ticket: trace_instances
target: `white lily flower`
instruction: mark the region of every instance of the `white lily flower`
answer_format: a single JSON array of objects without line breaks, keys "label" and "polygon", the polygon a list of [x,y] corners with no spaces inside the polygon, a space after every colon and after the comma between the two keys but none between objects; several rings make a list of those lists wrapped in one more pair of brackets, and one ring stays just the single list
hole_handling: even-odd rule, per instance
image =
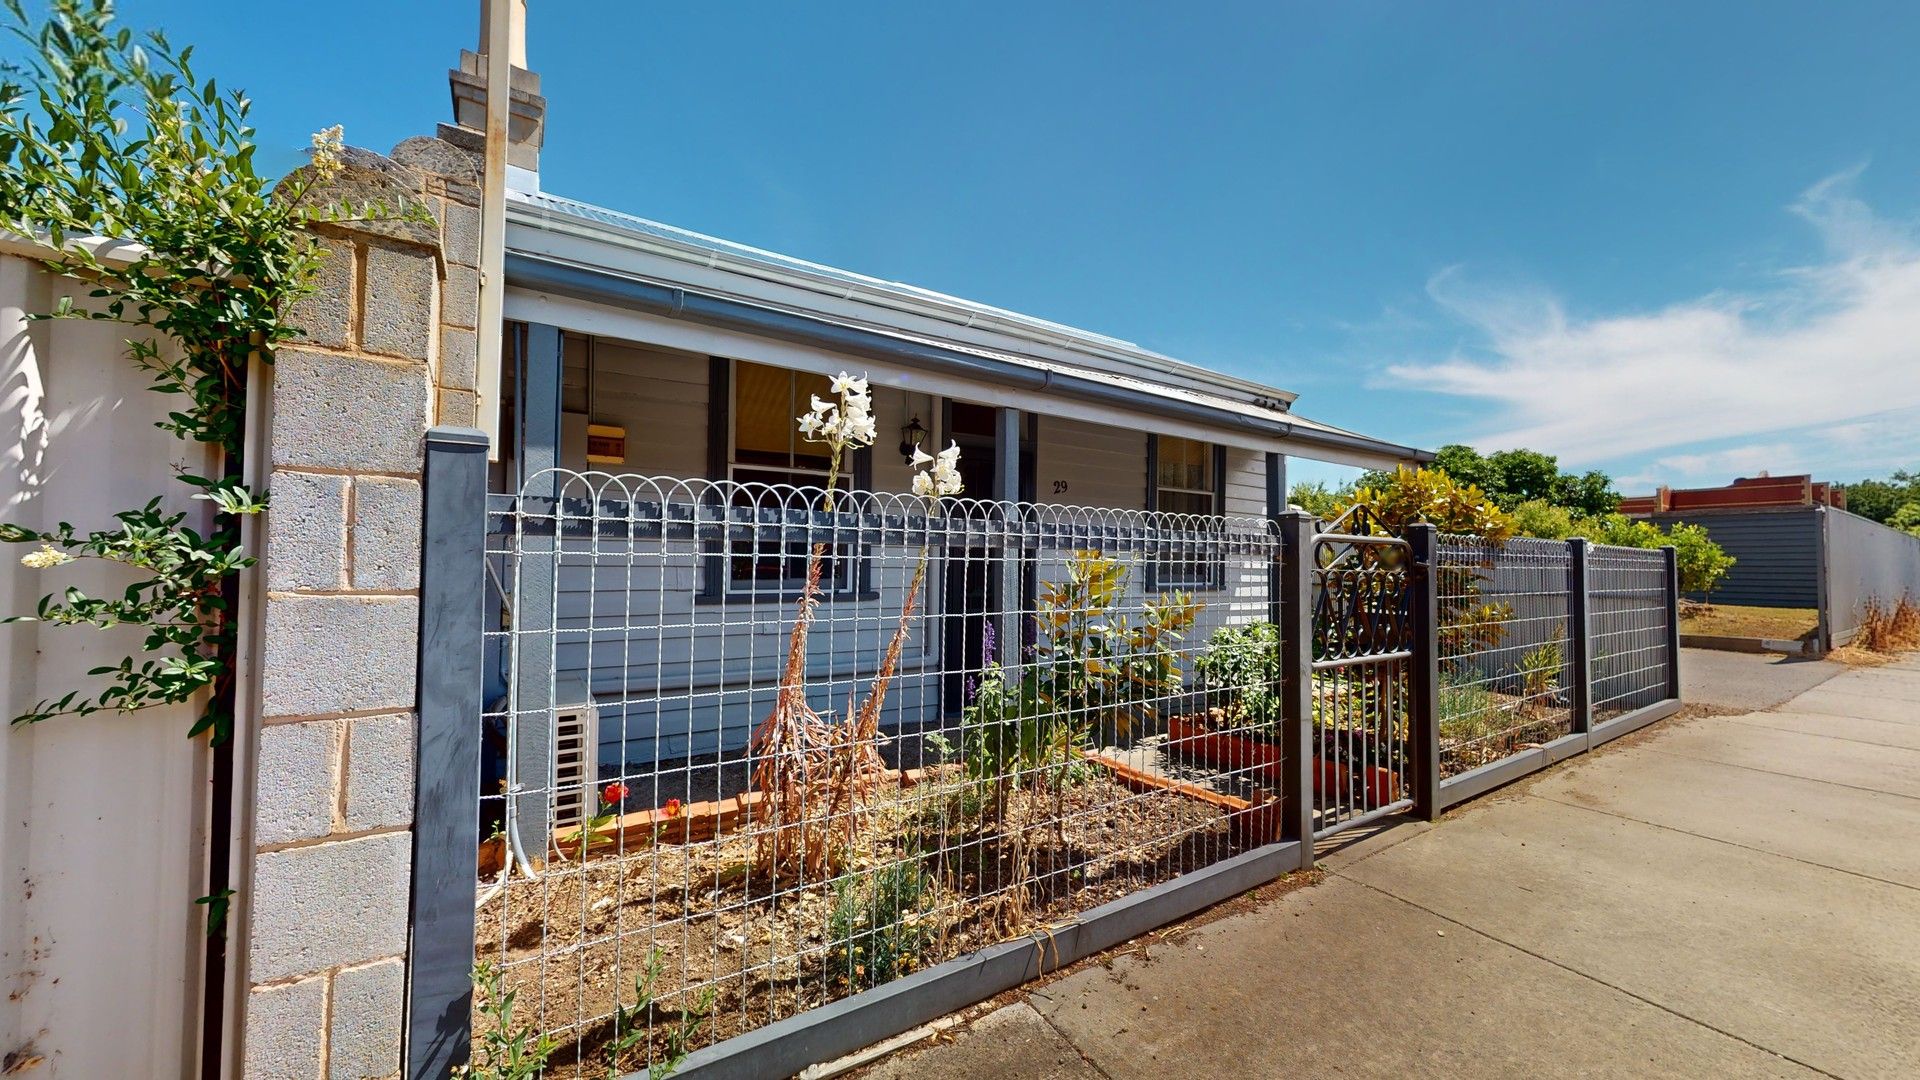
[{"label": "white lily flower", "polygon": [[830,392],[836,395],[851,394],[864,397],[868,394],[868,380],[864,377],[855,377],[844,371],[832,379],[830,386]]},{"label": "white lily flower", "polygon": [[912,490],[915,495],[926,497],[932,497],[936,495],[936,484],[932,474],[925,472],[916,472],[912,479]]},{"label": "white lily flower", "polygon": [[936,460],[934,456],[929,454],[917,446],[914,449],[910,464],[916,469],[923,468]]},{"label": "white lily flower", "polygon": [[808,414],[797,418],[798,431],[807,439],[812,440],[820,430],[822,425],[821,417],[816,414]]},{"label": "white lily flower", "polygon": [[825,414],[833,410],[837,407],[838,403],[824,400],[817,395],[812,395],[811,400],[811,408],[814,413],[819,414]]},{"label": "white lily flower", "polygon": [[956,468],[962,450],[956,442],[951,442],[948,448],[939,452],[937,458],[944,467],[951,468]]}]

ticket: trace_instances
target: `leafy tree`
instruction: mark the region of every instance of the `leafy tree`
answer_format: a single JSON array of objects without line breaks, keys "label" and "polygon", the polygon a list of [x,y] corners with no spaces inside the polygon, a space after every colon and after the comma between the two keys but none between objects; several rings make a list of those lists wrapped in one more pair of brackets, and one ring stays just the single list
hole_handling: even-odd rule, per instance
[{"label": "leafy tree", "polygon": [[1905,503],[1887,519],[1886,524],[1920,537],[1920,501]]},{"label": "leafy tree", "polygon": [[1289,494],[1289,504],[1299,507],[1323,519],[1328,519],[1336,513],[1342,501],[1350,496],[1353,490],[1351,485],[1332,488],[1324,482],[1296,482]]},{"label": "leafy tree", "polygon": [[1440,448],[1431,467],[1441,469],[1460,483],[1474,485],[1492,494],[1501,486],[1498,471],[1476,450],[1470,446],[1462,444],[1449,444]]},{"label": "leafy tree", "polygon": [[[1449,444],[1438,449],[1430,467],[1444,472],[1458,482],[1480,488],[1501,508],[1511,511],[1523,503],[1537,500],[1566,508],[1578,516],[1590,516],[1617,511],[1620,496],[1606,473],[1596,470],[1577,475],[1560,471],[1556,456],[1520,447],[1484,455],[1469,445]],[[1389,485],[1392,474],[1376,471],[1364,475],[1360,486],[1378,489]]]},{"label": "leafy tree", "polygon": [[1621,499],[1619,492],[1613,489],[1611,477],[1599,470],[1591,470],[1578,476],[1563,472],[1556,481],[1554,503],[1568,509],[1578,516],[1596,516],[1614,513],[1618,510]]},{"label": "leafy tree", "polygon": [[1881,523],[1890,523],[1892,517],[1907,503],[1920,503],[1920,472],[1904,470],[1894,472],[1889,480],[1866,480],[1845,486],[1847,509],[1851,512]]},{"label": "leafy tree", "polygon": [[1493,473],[1492,484],[1488,491],[1503,508],[1510,508],[1520,502],[1535,499],[1554,501],[1559,492],[1560,473],[1555,456],[1522,448],[1495,452],[1487,456],[1486,463]]}]

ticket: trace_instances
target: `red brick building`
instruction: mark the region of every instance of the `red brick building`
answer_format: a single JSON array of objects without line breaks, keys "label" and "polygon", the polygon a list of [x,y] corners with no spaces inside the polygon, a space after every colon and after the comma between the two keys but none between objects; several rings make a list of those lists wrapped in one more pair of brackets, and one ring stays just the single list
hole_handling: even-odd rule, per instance
[{"label": "red brick building", "polygon": [[1801,506],[1823,506],[1846,509],[1845,489],[1827,482],[1814,482],[1809,474],[1773,477],[1763,473],[1757,477],[1737,479],[1728,485],[1710,488],[1674,489],[1663,486],[1653,495],[1622,498],[1619,511],[1631,517],[1649,517],[1659,514],[1712,510],[1733,510]]}]

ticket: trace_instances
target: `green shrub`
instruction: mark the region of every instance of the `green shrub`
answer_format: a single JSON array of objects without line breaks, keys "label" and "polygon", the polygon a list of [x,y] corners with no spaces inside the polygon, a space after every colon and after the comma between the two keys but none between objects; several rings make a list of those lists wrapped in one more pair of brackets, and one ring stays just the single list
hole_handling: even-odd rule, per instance
[{"label": "green shrub", "polygon": [[1677,522],[1666,534],[1650,522],[1611,514],[1578,522],[1573,534],[1587,537],[1595,543],[1613,546],[1649,549],[1670,545],[1675,547],[1679,587],[1682,592],[1710,594],[1735,563],[1735,559],[1711,539],[1705,527]]},{"label": "green shrub", "polygon": [[1458,483],[1441,469],[1411,469],[1403,466],[1385,477],[1383,482],[1359,488],[1339,507],[1341,512],[1356,505],[1365,507],[1377,529],[1393,536],[1404,536],[1409,525],[1425,521],[1443,532],[1478,535],[1498,543],[1513,535],[1515,521],[1477,486]]},{"label": "green shrub", "polygon": [[1522,678],[1524,696],[1530,702],[1543,698],[1559,687],[1560,680],[1565,669],[1564,634],[1557,629],[1552,638],[1524,654],[1519,665],[1519,672]]},{"label": "green shrub", "polygon": [[531,1080],[543,1074],[548,1060],[559,1049],[559,1043],[548,1035],[533,1033],[514,1025],[513,1014],[517,991],[505,989],[503,976],[497,968],[482,961],[470,974],[476,991],[476,1009],[483,1022],[476,1024],[476,1039],[470,1063],[456,1068],[452,1075],[459,1080]]},{"label": "green shrub", "polygon": [[1536,499],[1520,503],[1513,508],[1512,513],[1515,524],[1514,530],[1516,535],[1551,540],[1564,540],[1574,533],[1575,521],[1572,512],[1566,508],[1546,501]]},{"label": "green shrub", "polygon": [[933,883],[917,859],[909,859],[844,877],[837,883],[828,923],[831,975],[855,988],[879,985],[914,969],[933,936],[933,928],[923,913],[933,893]]},{"label": "green shrub", "polygon": [[[635,979],[633,1005],[621,1005],[616,1001],[612,1019],[612,1035],[605,1049],[607,1080],[615,1080],[628,1074],[620,1061],[628,1051],[649,1037],[652,1031],[651,1017],[655,1002],[654,988],[664,967],[656,949],[649,951],[644,969]],[[703,991],[692,1008],[682,1008],[676,1025],[666,1030],[666,1044],[657,1058],[649,1062],[647,1080],[663,1080],[677,1070],[688,1054],[690,1044],[710,1015],[717,996],[716,988],[710,986]]]},{"label": "green shrub", "polygon": [[1127,568],[1096,551],[1075,551],[1065,581],[1042,583],[1034,617],[1038,633],[1033,660],[1020,668],[1020,681],[1009,685],[1004,668],[991,664],[983,672],[972,703],[963,709],[963,730],[968,751],[967,772],[973,779],[997,781],[1004,795],[1006,778],[1054,764],[1070,771],[1078,766],[1078,754],[1099,727],[1121,736],[1159,720],[1159,701],[1181,691],[1183,684],[1176,646],[1204,608],[1187,593],[1167,593],[1143,605],[1137,620],[1117,608],[1126,593]]},{"label": "green shrub", "polygon": [[1443,672],[1438,693],[1438,726],[1442,739],[1454,742],[1470,742],[1495,734],[1507,727],[1506,710],[1502,701],[1470,673]]},{"label": "green shrub", "polygon": [[1227,721],[1237,727],[1276,729],[1281,721],[1282,698],[1279,692],[1281,639],[1277,625],[1262,621],[1240,626],[1222,627],[1213,633],[1204,652],[1194,663],[1209,708],[1219,710]]}]

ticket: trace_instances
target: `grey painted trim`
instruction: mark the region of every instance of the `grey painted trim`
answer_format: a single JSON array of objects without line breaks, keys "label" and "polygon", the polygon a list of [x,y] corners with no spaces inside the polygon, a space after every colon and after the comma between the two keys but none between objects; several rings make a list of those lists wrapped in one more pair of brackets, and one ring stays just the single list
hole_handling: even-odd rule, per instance
[{"label": "grey painted trim", "polygon": [[1484,765],[1449,778],[1440,783],[1437,802],[1442,809],[1453,806],[1502,786],[1558,762],[1585,752],[1589,749],[1589,738],[1586,732],[1576,732],[1561,737],[1551,742]]},{"label": "grey painted trim", "polygon": [[404,1028],[406,1075],[411,1080],[438,1080],[468,1059],[475,931],[472,895],[479,838],[480,764],[479,718],[482,713],[485,501],[487,485],[487,436],[474,428],[434,428],[427,433],[424,465],[416,761],[407,1003]]},{"label": "grey painted trim", "polygon": [[1412,710],[1410,729],[1411,751],[1411,780],[1416,816],[1427,821],[1437,820],[1443,807],[1440,796],[1439,745],[1439,662],[1438,633],[1440,622],[1436,562],[1439,545],[1439,531],[1433,524],[1419,523],[1409,527],[1407,537],[1413,559],[1411,600],[1412,630],[1409,688]]},{"label": "grey painted trim", "polygon": [[[692,1054],[674,1075],[679,1080],[750,1080],[793,1075],[810,1065],[834,1059],[987,998],[1283,876],[1302,862],[1298,842],[1283,842],[1261,847],[1095,908],[1062,928],[995,945],[739,1036]],[[643,1080],[645,1073],[633,1073],[626,1080]]]},{"label": "grey painted trim", "polygon": [[1665,584],[1665,623],[1666,635],[1665,648],[1668,682],[1666,698],[1677,700],[1681,697],[1679,591],[1677,563],[1677,549],[1671,544],[1662,547]]},{"label": "grey painted trim", "polygon": [[1815,562],[1816,632],[1817,647],[1822,655],[1836,648],[1845,647],[1854,635],[1838,633],[1834,624],[1830,566],[1832,543],[1831,516],[1819,512],[1817,519],[1816,539],[1817,555]]},{"label": "grey painted trim", "polygon": [[511,286],[591,301],[939,373],[1212,426],[1237,429],[1327,450],[1428,463],[1433,453],[1344,432],[1299,427],[1280,413],[1269,419],[1060,372],[1018,364],[973,352],[836,322],[832,320],[522,254],[509,253],[505,271]]},{"label": "grey painted trim", "polygon": [[1597,724],[1589,735],[1590,747],[1595,748],[1611,740],[1630,733],[1679,711],[1683,703],[1676,699],[1668,699],[1642,708]]},{"label": "grey painted trim", "polygon": [[[513,727],[513,773],[525,793],[511,796],[513,827],[509,832],[526,850],[545,852],[551,827],[554,653],[539,643],[551,642],[557,616],[555,537],[529,530],[521,539],[523,556],[517,559],[510,663],[513,711],[506,722]],[[562,332],[557,326],[524,323],[519,329],[517,370],[519,445],[515,448],[520,470],[518,492],[543,499],[558,497],[559,477],[549,470],[559,467],[558,442],[561,428]]]},{"label": "grey painted trim", "polygon": [[1569,551],[1568,576],[1568,628],[1567,632],[1571,724],[1573,732],[1586,733],[1592,728],[1592,685],[1590,591],[1590,541],[1582,536],[1567,540]]},{"label": "grey painted trim", "polygon": [[[1276,529],[1280,518],[1287,510],[1286,463],[1285,455],[1270,451],[1265,454],[1266,514]],[[1269,586],[1268,620],[1276,626],[1281,625],[1282,615],[1277,577],[1270,577]],[[1275,564],[1269,574],[1276,576],[1279,572],[1279,565]]]},{"label": "grey painted trim", "polygon": [[[1025,635],[1022,620],[1023,552],[1015,543],[1009,542],[1001,548],[1001,558],[993,568],[992,585],[997,601],[996,635],[1001,657],[1012,662],[1024,656]],[[1003,407],[994,411],[995,451],[992,498],[1004,508],[1000,511],[1010,517],[1020,512],[1014,505],[1021,497],[1023,423],[1021,410]],[[1010,521],[1009,532],[1017,535],[1018,524]]]},{"label": "grey painted trim", "polygon": [[1300,842],[1302,870],[1313,865],[1314,795],[1312,768],[1313,635],[1312,630],[1312,550],[1318,522],[1305,510],[1290,509],[1278,517],[1281,546],[1273,572],[1279,593],[1281,648],[1282,718],[1285,751],[1281,789],[1283,837]]}]

